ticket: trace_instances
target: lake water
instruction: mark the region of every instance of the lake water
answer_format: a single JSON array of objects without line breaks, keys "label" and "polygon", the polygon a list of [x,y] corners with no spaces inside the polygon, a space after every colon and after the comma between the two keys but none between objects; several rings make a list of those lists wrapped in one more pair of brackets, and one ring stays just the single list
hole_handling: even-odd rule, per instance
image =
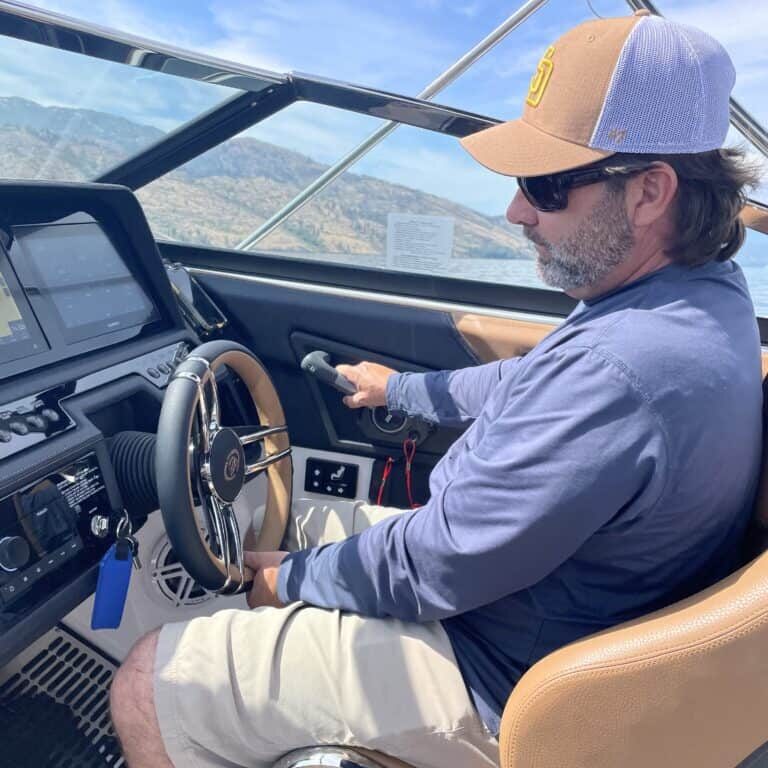
[{"label": "lake water", "polygon": [[[444,270],[424,272],[422,273],[495,283],[538,288],[546,288],[537,275],[534,261],[522,259],[466,259],[452,258]],[[768,316],[768,265],[742,264],[756,310],[758,316]],[[295,254],[274,253],[283,256],[287,255],[359,266],[388,269],[385,255],[317,254],[300,253]]]}]

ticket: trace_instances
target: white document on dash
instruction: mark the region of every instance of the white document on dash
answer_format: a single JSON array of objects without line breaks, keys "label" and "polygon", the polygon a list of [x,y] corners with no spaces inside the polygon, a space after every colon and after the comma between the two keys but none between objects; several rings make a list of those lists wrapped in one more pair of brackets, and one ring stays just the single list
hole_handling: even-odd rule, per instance
[{"label": "white document on dash", "polygon": [[453,251],[454,219],[449,217],[394,213],[389,213],[387,221],[387,266],[392,269],[434,273],[444,273],[449,267]]}]

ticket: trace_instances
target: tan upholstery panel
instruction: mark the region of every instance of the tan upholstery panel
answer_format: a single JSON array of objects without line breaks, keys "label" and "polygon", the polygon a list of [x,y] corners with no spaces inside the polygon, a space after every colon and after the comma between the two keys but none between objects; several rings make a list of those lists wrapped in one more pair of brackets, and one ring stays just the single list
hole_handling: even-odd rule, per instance
[{"label": "tan upholstery panel", "polygon": [[528,352],[556,327],[552,324],[508,319],[469,313],[453,312],[452,317],[456,328],[481,361],[486,362],[523,355]]},{"label": "tan upholstery panel", "polygon": [[745,225],[749,228],[764,234],[768,234],[768,209],[750,204],[743,208],[740,215]]},{"label": "tan upholstery panel", "polygon": [[525,674],[510,697],[503,716],[501,736],[501,764],[506,768],[630,768],[667,767],[725,768],[735,766],[768,739],[768,553],[705,592],[642,619],[612,629],[570,645],[546,657]]}]

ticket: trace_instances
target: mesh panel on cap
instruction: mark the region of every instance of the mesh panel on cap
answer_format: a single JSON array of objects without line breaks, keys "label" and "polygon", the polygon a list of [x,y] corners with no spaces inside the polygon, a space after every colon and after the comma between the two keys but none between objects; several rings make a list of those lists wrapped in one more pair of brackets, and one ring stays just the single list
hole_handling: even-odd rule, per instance
[{"label": "mesh panel on cap", "polygon": [[638,22],[628,37],[617,63],[602,112],[590,142],[591,147],[611,151],[645,153],[687,153],[702,152],[721,147],[725,139],[729,123],[728,97],[735,80],[735,71],[728,55],[718,42],[698,29],[656,17],[645,17]]}]

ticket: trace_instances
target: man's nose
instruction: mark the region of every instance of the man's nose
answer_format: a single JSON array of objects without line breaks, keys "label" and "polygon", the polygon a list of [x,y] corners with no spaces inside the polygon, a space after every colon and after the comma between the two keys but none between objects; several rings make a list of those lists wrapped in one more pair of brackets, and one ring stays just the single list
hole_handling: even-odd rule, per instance
[{"label": "man's nose", "polygon": [[537,210],[531,205],[519,189],[507,208],[506,217],[509,222],[516,225],[520,225],[535,226],[538,222]]}]

